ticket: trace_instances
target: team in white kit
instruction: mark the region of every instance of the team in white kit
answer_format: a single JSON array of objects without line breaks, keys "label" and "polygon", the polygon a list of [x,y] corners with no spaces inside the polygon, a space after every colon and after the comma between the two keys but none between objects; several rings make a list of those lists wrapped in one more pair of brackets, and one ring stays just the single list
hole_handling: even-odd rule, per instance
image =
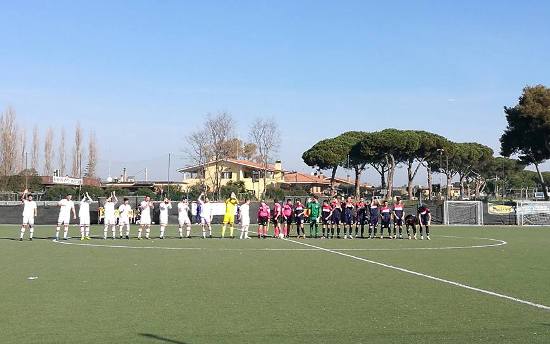
[{"label": "team in white kit", "polygon": [[[71,218],[78,219],[72,195],[68,195],[58,202],[59,212],[55,236],[55,240],[60,240],[60,231],[63,226],[63,240],[68,240],[68,234]],[[35,219],[37,215],[37,205],[29,191],[24,190],[21,200],[23,204],[23,219],[19,241],[23,240],[26,230],[29,229],[29,240],[33,240]],[[118,200],[114,191],[106,200],[104,204],[104,224],[103,239],[106,240],[110,230],[112,239],[116,239],[117,229],[117,223],[115,213],[116,206]],[[90,240],[90,205],[94,201],[87,192],[80,201],[78,214],[81,240]],[[180,239],[191,237],[191,226],[192,222],[190,217],[191,207],[188,199],[183,199],[177,204],[178,216],[178,230]],[[152,220],[152,211],[154,204],[147,195],[139,205],[140,213],[140,220],[137,239],[141,240],[143,231],[145,231],[145,239],[150,239],[150,235]],[[202,229],[202,238],[212,237],[212,229],[211,224],[213,216],[213,210],[209,199],[201,195],[198,200],[200,221]],[[124,198],[123,202],[118,208],[118,230],[119,238],[130,239],[130,216],[132,209],[128,198]],[[160,233],[159,239],[164,239],[169,221],[169,212],[172,208],[172,201],[166,198],[159,204],[160,215],[159,217]],[[241,205],[239,212],[242,226],[241,231],[241,239],[248,238],[248,229],[250,224],[249,205],[248,201]]]}]

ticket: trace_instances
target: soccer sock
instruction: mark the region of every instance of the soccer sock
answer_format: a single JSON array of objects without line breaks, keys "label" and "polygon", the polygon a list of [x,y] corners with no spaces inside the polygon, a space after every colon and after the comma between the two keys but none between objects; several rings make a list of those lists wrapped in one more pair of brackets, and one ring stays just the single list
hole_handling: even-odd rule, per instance
[{"label": "soccer sock", "polygon": [[165,233],[165,228],[166,227],[162,226],[160,228],[160,237],[163,238]]},{"label": "soccer sock", "polygon": [[84,226],[80,226],[81,239],[85,238],[84,237]]},{"label": "soccer sock", "polygon": [[141,238],[142,236],[142,227],[139,227],[138,232],[138,238]]},{"label": "soccer sock", "polygon": [[29,231],[29,238],[31,238],[32,240],[34,232],[34,227],[32,226],[30,226]]},{"label": "soccer sock", "polygon": [[225,223],[222,227],[221,237],[224,238],[225,236],[226,227]]},{"label": "soccer sock", "polygon": [[150,233],[150,227],[147,227],[146,229],[146,233],[145,237],[148,239],[149,239]]},{"label": "soccer sock", "polygon": [[429,230],[429,226],[425,226],[425,230],[426,236],[429,236],[430,235]]},{"label": "soccer sock", "polygon": [[245,239],[246,238],[248,237],[249,227],[249,226],[248,225],[244,226]]},{"label": "soccer sock", "polygon": [[115,224],[112,228],[112,238],[115,239],[116,237],[116,226]]},{"label": "soccer sock", "polygon": [[106,224],[104,227],[104,236],[103,236],[105,240],[107,238],[108,228],[108,227]]},{"label": "soccer sock", "polygon": [[20,239],[22,239],[24,235],[25,231],[25,227],[23,225],[20,230]]},{"label": "soccer sock", "polygon": [[204,226],[202,229],[202,232],[203,238],[206,238],[206,230]]},{"label": "soccer sock", "polygon": [[90,228],[89,226],[85,226],[85,237],[89,237]]},{"label": "soccer sock", "polygon": [[183,237],[183,229],[181,226],[178,228],[179,232],[179,236],[182,237]]},{"label": "soccer sock", "polygon": [[336,227],[337,231],[337,235],[339,238],[340,234],[340,227],[338,226]]},{"label": "soccer sock", "polygon": [[316,222],[314,225],[314,232],[315,238],[317,238],[319,233],[318,229],[318,225]]},{"label": "soccer sock", "polygon": [[230,236],[233,237],[234,235],[234,227],[232,224],[230,227]]},{"label": "soccer sock", "polygon": [[210,225],[209,224],[208,230],[209,228],[209,235],[211,238],[212,234],[212,229]]},{"label": "soccer sock", "polygon": [[58,225],[56,228],[56,240],[60,239],[59,238],[60,227]]},{"label": "soccer sock", "polygon": [[187,226],[186,233],[186,237],[190,237],[191,231],[191,226]]},{"label": "soccer sock", "polygon": [[130,226],[128,223],[126,226],[126,233],[125,231],[126,236],[129,236],[130,232]]},{"label": "soccer sock", "polygon": [[65,226],[64,231],[64,233],[63,238],[66,239],[67,239],[68,231],[68,226]]}]

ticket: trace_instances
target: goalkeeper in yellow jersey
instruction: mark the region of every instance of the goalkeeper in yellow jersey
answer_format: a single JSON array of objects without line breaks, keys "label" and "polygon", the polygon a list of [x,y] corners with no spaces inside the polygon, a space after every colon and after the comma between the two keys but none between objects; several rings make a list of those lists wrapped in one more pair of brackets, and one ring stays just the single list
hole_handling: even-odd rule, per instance
[{"label": "goalkeeper in yellow jersey", "polygon": [[238,201],[236,197],[235,193],[231,193],[231,196],[225,202],[225,213],[224,217],[221,237],[224,238],[225,236],[226,227],[229,223],[230,229],[230,237],[234,239],[234,227],[236,208],[238,204]]}]

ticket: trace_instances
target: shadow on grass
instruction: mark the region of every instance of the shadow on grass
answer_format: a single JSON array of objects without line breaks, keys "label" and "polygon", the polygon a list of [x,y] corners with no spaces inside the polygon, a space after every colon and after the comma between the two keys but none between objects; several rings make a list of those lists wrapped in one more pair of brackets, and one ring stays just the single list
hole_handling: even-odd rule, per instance
[{"label": "shadow on grass", "polygon": [[191,344],[188,342],[180,341],[167,338],[152,334],[146,333],[140,333],[139,335],[150,339],[166,343],[179,344]]}]

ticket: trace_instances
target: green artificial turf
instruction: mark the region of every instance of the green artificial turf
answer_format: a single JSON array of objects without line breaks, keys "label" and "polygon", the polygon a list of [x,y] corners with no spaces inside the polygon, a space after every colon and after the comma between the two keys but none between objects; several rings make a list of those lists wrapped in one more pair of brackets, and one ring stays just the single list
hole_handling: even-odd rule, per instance
[{"label": "green artificial turf", "polygon": [[[285,240],[175,239],[176,229],[170,226],[167,240],[92,240],[82,242],[75,237],[62,244],[46,238],[54,234],[54,227],[37,226],[34,241],[17,242],[19,226],[0,226],[1,277],[0,282],[0,343],[358,343],[550,343],[550,311],[451,285],[353,258],[358,257],[395,266],[544,305],[550,306],[550,228],[490,227],[433,227],[431,241],[395,240],[343,240],[297,239]],[[506,241],[506,245],[481,248],[455,248],[500,244],[482,237]],[[102,228],[93,227],[93,237],[102,236]],[[120,247],[81,246],[81,244],[126,246]],[[78,230],[72,226],[70,235],[78,237]],[[152,235],[158,237],[158,226],[153,226]],[[194,235],[200,234],[197,226],[193,228]],[[316,247],[328,248],[334,252],[320,250]],[[337,251],[354,257],[338,255]],[[213,230],[219,236],[219,226]]]}]

